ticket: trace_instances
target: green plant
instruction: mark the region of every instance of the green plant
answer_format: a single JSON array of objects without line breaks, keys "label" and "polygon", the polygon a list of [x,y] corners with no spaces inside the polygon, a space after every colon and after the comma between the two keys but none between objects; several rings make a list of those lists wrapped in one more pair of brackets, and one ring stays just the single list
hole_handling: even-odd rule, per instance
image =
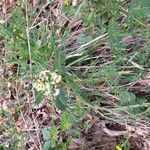
[{"label": "green plant", "polygon": [[50,150],[48,149],[56,147],[57,137],[58,133],[58,129],[55,127],[51,127],[47,129],[43,129],[42,134],[43,132],[43,137],[45,141],[43,149],[46,150]]},{"label": "green plant", "polygon": [[[9,65],[13,65],[17,66],[12,73],[4,76],[4,81],[8,82],[17,81],[23,82],[27,79],[29,86],[18,91],[17,83],[10,91],[16,100],[18,95],[21,90],[31,94],[29,94],[36,104],[41,104],[45,99],[49,101],[58,112],[59,116],[52,116],[52,126],[44,128],[42,132],[43,139],[42,143],[43,149],[47,150],[52,149],[66,149],[73,137],[80,137],[79,131],[88,124],[83,123],[81,118],[92,110],[99,114],[106,119],[108,115],[114,121],[121,121],[125,119],[130,122],[136,116],[141,115],[149,116],[149,99],[144,95],[139,97],[136,92],[130,90],[130,85],[132,85],[148,75],[149,59],[149,26],[146,21],[149,16],[149,0],[142,1],[136,0],[129,5],[120,0],[112,0],[100,1],[96,0],[94,1],[83,1],[78,7],[68,6],[64,6],[57,12],[61,12],[59,20],[52,11],[47,11],[54,7],[54,0],[47,4],[43,1],[37,8],[33,8],[30,3],[24,2],[22,6],[18,7],[12,12],[12,16],[6,25],[0,24],[0,33],[5,42],[4,47],[6,55],[3,57],[4,61],[2,67],[6,70]],[[71,37],[78,28],[73,27],[69,24],[74,18],[79,19],[83,22],[80,25],[83,30],[80,37],[76,39],[68,46],[69,37]],[[13,115],[9,115],[12,124],[7,124],[11,129],[8,133],[14,134],[13,141],[10,145],[13,149],[17,149],[18,144],[25,135],[15,133],[13,121]],[[25,102],[26,107],[22,110],[20,103],[21,100],[17,100],[17,108],[21,113],[29,105]],[[106,102],[107,99],[111,99],[115,104],[107,107]],[[122,110],[126,114],[119,118],[115,119]],[[65,17],[67,17],[65,26],[60,25]],[[118,21],[121,16],[126,18],[122,21]],[[74,42],[77,47],[72,52],[71,48],[74,48]],[[4,132],[7,133],[7,127],[4,125]],[[8,115],[2,109],[2,115]],[[125,147],[128,147],[128,143],[125,141]],[[42,10],[46,4],[46,11]],[[41,15],[38,9],[41,9]],[[63,135],[60,139],[59,135]]]},{"label": "green plant", "polygon": [[124,135],[120,140],[121,141],[119,141],[122,148],[126,150],[130,150],[131,148],[131,147],[128,136]]}]

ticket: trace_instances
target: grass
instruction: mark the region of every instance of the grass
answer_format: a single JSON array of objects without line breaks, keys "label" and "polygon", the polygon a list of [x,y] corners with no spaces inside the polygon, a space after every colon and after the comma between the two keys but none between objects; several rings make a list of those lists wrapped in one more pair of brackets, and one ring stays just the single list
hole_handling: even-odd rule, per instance
[{"label": "grass", "polygon": [[[147,21],[148,14],[147,7],[148,0],[142,3],[138,0],[129,4],[122,1],[83,1],[75,7],[71,5],[65,6],[55,1],[51,1],[47,3],[44,1],[33,7],[30,3],[24,1],[17,6],[11,14],[9,21],[0,25],[0,31],[4,44],[5,55],[3,56],[1,66],[3,73],[1,80],[1,91],[3,99],[3,104],[0,113],[2,121],[0,132],[4,138],[0,139],[1,149],[27,149],[31,147],[47,150],[52,149],[66,149],[71,145],[73,140],[77,138],[82,139],[83,135],[82,133],[89,129],[93,122],[104,120],[108,120],[121,124],[130,124],[135,127],[140,123],[140,118],[144,119],[146,125],[149,124],[148,119],[150,115],[149,106],[150,108],[149,93],[149,52],[149,25]],[[117,141],[116,145],[121,144],[120,149],[124,148],[129,146],[127,138],[123,141]],[[41,120],[37,117],[42,116]],[[34,129],[31,128],[34,123]]]}]

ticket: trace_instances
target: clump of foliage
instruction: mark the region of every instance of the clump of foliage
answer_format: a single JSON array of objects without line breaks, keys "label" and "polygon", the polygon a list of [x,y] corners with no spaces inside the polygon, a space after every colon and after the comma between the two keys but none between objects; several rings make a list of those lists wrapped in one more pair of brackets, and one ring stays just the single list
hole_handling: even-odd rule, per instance
[{"label": "clump of foliage", "polygon": [[[128,85],[136,82],[148,75],[148,68],[150,64],[149,59],[150,54],[149,45],[149,37],[150,27],[147,21],[149,14],[150,1],[146,0],[142,1],[136,0],[129,4],[124,1],[118,0],[102,0],[84,1],[74,8],[72,5],[62,6],[63,13],[67,16],[68,14],[81,20],[84,28],[83,36],[76,41],[80,46],[77,50],[71,51],[65,45],[68,38],[71,34],[67,27],[58,36],[57,31],[63,28],[56,29],[55,18],[51,12],[45,14],[47,21],[40,21],[38,25],[33,23],[37,13],[28,3],[29,10],[26,9],[26,3],[18,7],[12,12],[12,16],[6,25],[0,24],[0,32],[2,37],[5,41],[5,49],[6,53],[2,67],[6,69],[8,64],[17,65],[17,71],[11,75],[4,77],[6,82],[14,80],[22,81],[26,78],[32,80],[27,90],[34,93],[36,104],[40,104],[45,97],[50,101],[55,108],[61,112],[59,120],[59,124],[44,128],[42,132],[43,141],[42,145],[44,150],[53,149],[66,149],[72,138],[76,135],[76,131],[79,131],[80,127],[85,125],[80,118],[93,109],[115,120],[116,114],[122,111],[127,114],[121,118],[117,118],[121,123],[125,119],[129,122],[137,116],[143,115],[145,118],[150,115],[148,110],[150,105],[149,97],[145,96],[148,92],[144,95],[139,95],[130,89]],[[113,107],[101,106],[107,98],[111,99],[116,102]],[[13,125],[9,125],[12,131],[5,129],[2,131],[8,134],[14,132]],[[14,136],[14,143],[22,139],[25,135]],[[60,134],[64,134],[65,140],[59,139]],[[132,41],[125,42],[127,37],[132,37]],[[0,114],[7,115],[7,111],[1,110]],[[52,9],[53,1],[48,6]],[[102,83],[104,83],[104,88],[100,88]],[[15,149],[10,143],[9,147]]]}]

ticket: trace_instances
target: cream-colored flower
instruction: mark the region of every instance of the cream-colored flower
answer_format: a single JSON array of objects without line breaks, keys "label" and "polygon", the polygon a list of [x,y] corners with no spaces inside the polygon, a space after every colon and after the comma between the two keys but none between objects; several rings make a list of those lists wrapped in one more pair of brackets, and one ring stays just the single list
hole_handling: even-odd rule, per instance
[{"label": "cream-colored flower", "polygon": [[53,85],[57,84],[61,82],[61,77],[62,79],[61,75],[56,74],[58,73],[53,72],[49,74],[51,74],[51,84]]},{"label": "cream-colored flower", "polygon": [[59,89],[55,89],[55,91],[54,96],[58,96],[60,91]]},{"label": "cream-colored flower", "polygon": [[37,91],[41,91],[45,93],[45,95],[47,95],[51,93],[51,91],[50,84],[48,82],[44,82],[38,79],[33,85],[33,86]]},{"label": "cream-colored flower", "polygon": [[34,87],[38,90],[36,91],[44,91],[46,89],[44,84],[41,80],[40,82],[36,82]]},{"label": "cream-colored flower", "polygon": [[46,86],[45,95],[47,95],[51,94],[51,87],[49,83],[47,82],[46,81],[45,86]]},{"label": "cream-colored flower", "polygon": [[43,81],[48,81],[48,73],[50,73],[50,71],[48,70],[43,70],[45,71],[41,71],[39,75],[39,79]]},{"label": "cream-colored flower", "polygon": [[[37,78],[35,82],[34,80],[33,86],[37,91],[41,91],[45,94],[43,95],[51,95],[55,96],[59,95],[59,89],[57,89],[57,85],[55,85],[61,82],[61,75],[58,75],[58,74],[54,72],[50,73],[50,71],[48,70],[43,70],[45,71],[41,71],[39,75],[35,78]],[[50,81],[49,79],[49,75],[51,75]]]}]

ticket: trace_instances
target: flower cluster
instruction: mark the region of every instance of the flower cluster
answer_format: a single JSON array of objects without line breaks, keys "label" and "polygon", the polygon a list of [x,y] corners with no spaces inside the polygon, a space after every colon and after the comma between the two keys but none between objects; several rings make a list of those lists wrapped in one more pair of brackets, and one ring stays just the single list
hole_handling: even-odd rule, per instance
[{"label": "flower cluster", "polygon": [[61,77],[62,79],[61,75],[59,75],[55,72],[51,72],[48,70],[44,70],[43,72],[42,70],[36,79],[33,85],[34,88],[38,91],[44,92],[44,96],[45,95],[57,96],[59,94],[59,90],[58,85],[61,81]]}]

